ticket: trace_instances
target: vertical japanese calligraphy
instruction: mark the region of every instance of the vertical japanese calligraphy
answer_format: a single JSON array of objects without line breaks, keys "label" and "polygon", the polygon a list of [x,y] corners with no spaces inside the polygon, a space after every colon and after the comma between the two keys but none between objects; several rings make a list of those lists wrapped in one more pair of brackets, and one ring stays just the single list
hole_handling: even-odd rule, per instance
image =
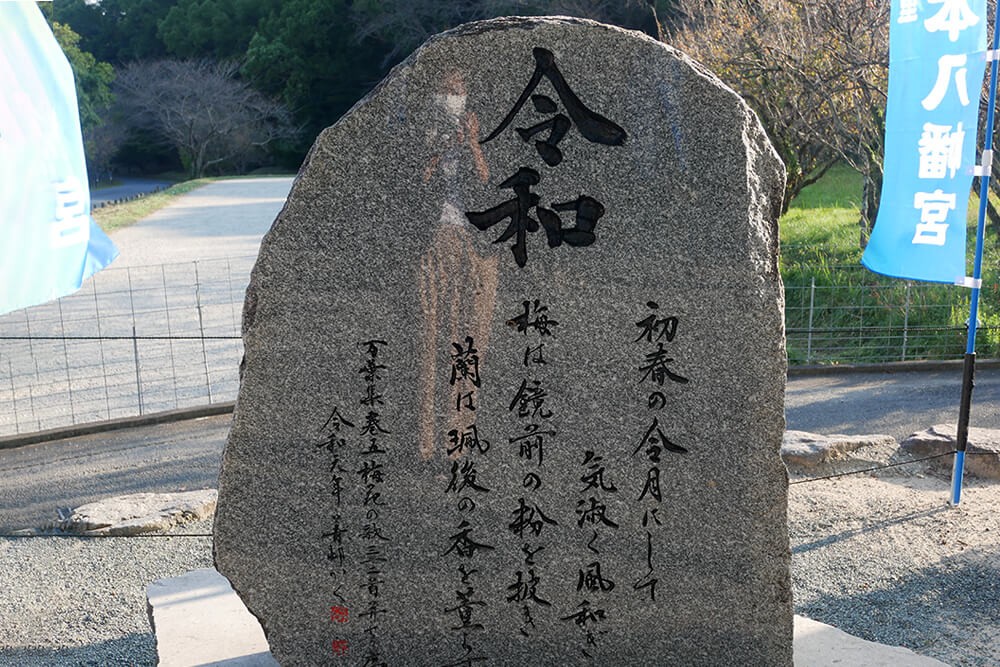
[{"label": "vertical japanese calligraphy", "polygon": [[648,467],[644,476],[635,487],[641,489],[635,498],[642,508],[640,526],[645,542],[645,572],[632,584],[635,590],[647,596],[650,601],[656,601],[656,588],[659,578],[655,562],[656,533],[662,523],[658,513],[663,502],[663,492],[661,484],[662,465],[667,465],[667,458],[673,454],[686,454],[688,449],[668,437],[669,425],[677,416],[671,409],[671,398],[680,386],[688,384],[689,380],[674,369],[675,360],[666,346],[673,342],[678,332],[679,318],[672,315],[663,316],[656,301],[648,301],[642,317],[634,323],[640,332],[632,341],[633,345],[641,346],[644,352],[636,368],[639,385],[647,390],[646,409],[649,414],[636,430],[639,435],[631,456],[645,461]]},{"label": "vertical japanese calligraphy", "polygon": [[[345,606],[347,601],[342,592],[342,588],[347,583],[347,568],[345,542],[350,540],[342,514],[345,476],[349,471],[343,467],[342,461],[349,446],[349,433],[357,427],[342,415],[338,406],[334,406],[330,415],[321,429],[322,438],[314,446],[328,453],[329,461],[329,493],[334,503],[334,514],[329,518],[327,528],[322,534],[327,549],[325,557],[329,564],[329,575],[333,582],[331,594],[336,603],[331,606],[331,621],[338,624],[347,623],[349,618],[349,607]],[[349,647],[349,641],[340,637],[333,640],[333,655],[346,655]]]},{"label": "vertical japanese calligraphy", "polygon": [[[507,226],[495,242],[514,240],[511,250],[517,265],[524,268],[527,261],[527,235],[544,228],[549,248],[556,248],[564,244],[575,247],[591,246],[596,240],[595,227],[605,212],[604,204],[584,193],[572,199],[543,206],[541,196],[531,190],[542,182],[542,174],[531,166],[523,165],[501,183],[498,188],[513,190],[514,197],[484,211],[465,213],[469,222],[482,232],[506,220]],[[563,162],[564,154],[559,145],[573,127],[589,142],[607,146],[622,146],[628,137],[626,131],[614,122],[589,108],[574,92],[559,69],[552,51],[539,47],[532,49],[536,67],[530,79],[512,108],[497,127],[481,143],[489,143],[509,127],[530,97],[537,114],[554,114],[528,128],[515,128],[524,143],[548,131],[546,138],[533,140],[537,154],[548,167],[556,167]],[[533,94],[543,78],[548,80],[566,112],[562,113],[554,100],[545,94]],[[565,228],[561,212],[575,213],[574,226]],[[538,218],[530,217],[532,208]]]},{"label": "vertical japanese calligraphy", "polygon": [[447,498],[453,495],[457,498],[458,523],[442,555],[460,560],[457,569],[458,578],[450,605],[443,610],[452,620],[451,631],[460,638],[460,647],[450,651],[444,667],[468,666],[487,661],[488,657],[475,644],[475,635],[484,631],[484,626],[479,620],[479,612],[488,605],[478,589],[475,576],[480,572],[475,565],[481,555],[492,551],[496,548],[474,536],[474,513],[477,506],[476,500],[491,491],[479,474],[478,458],[486,455],[490,448],[489,441],[480,436],[475,417],[478,399],[477,393],[482,386],[479,352],[472,336],[466,336],[463,341],[452,343],[450,354],[450,375],[448,383],[454,392],[454,411],[460,418],[460,426],[449,431],[446,452],[450,463],[447,486],[444,491]]},{"label": "vertical japanese calligraphy", "polygon": [[547,527],[558,526],[559,522],[552,517],[553,510],[541,507],[538,493],[543,484],[542,472],[547,444],[551,447],[556,431],[549,425],[554,413],[549,404],[550,395],[545,383],[545,371],[549,362],[545,350],[547,339],[553,338],[560,323],[551,317],[548,306],[535,299],[522,301],[521,310],[507,320],[507,325],[526,339],[523,356],[519,355],[524,371],[508,405],[508,411],[519,425],[515,433],[508,437],[509,449],[507,455],[519,459],[519,469],[523,471],[522,494],[509,516],[508,530],[516,537],[524,557],[520,568],[512,574],[512,580],[507,587],[506,602],[520,606],[520,635],[531,637],[536,631],[535,615],[539,609],[551,607],[551,602],[544,597],[540,564],[535,560],[546,547]]},{"label": "vertical japanese calligraphy", "polygon": [[598,645],[598,639],[609,631],[602,628],[609,615],[602,605],[607,594],[616,589],[616,582],[612,579],[607,565],[602,566],[602,538],[619,529],[619,519],[608,516],[608,507],[604,501],[606,494],[617,494],[619,490],[607,473],[603,455],[589,449],[583,453],[579,471],[578,499],[576,505],[577,529],[592,534],[587,541],[587,555],[581,562],[575,588],[580,601],[576,607],[560,618],[577,626],[583,637],[581,652],[587,658],[593,658],[592,652]]},{"label": "vertical japanese calligraphy", "polygon": [[340,408],[335,406],[322,429],[323,437],[315,446],[329,453],[330,495],[333,499],[337,513],[331,517],[329,530],[323,533],[323,537],[329,539],[327,558],[331,563],[330,576],[335,578],[337,585],[334,589],[334,596],[343,602],[344,598],[339,593],[346,572],[344,543],[347,538],[345,529],[342,525],[343,519],[340,511],[343,505],[343,492],[345,475],[349,472],[342,466],[342,460],[348,446],[347,429],[355,429],[355,425],[341,415]]},{"label": "vertical japanese calligraphy", "polygon": [[371,339],[357,344],[363,352],[363,365],[357,370],[363,380],[363,392],[359,401],[365,412],[364,425],[360,426],[361,438],[361,466],[356,473],[365,490],[362,505],[365,520],[360,534],[364,551],[361,561],[363,572],[363,588],[368,594],[367,605],[359,615],[365,622],[364,631],[370,638],[364,652],[364,665],[382,665],[380,638],[380,617],[388,611],[383,607],[381,586],[385,583],[383,569],[387,559],[383,546],[390,538],[384,533],[383,526],[387,503],[383,496],[386,457],[388,452],[386,438],[391,433],[383,424],[382,408],[388,368],[379,355],[388,344],[385,340]]},{"label": "vertical japanese calligraphy", "polygon": [[[336,627],[348,624],[351,620],[349,601],[344,591],[345,587],[366,591],[367,599],[357,618],[363,622],[368,641],[363,650],[363,665],[381,665],[380,620],[388,611],[383,605],[384,565],[387,561],[385,546],[390,540],[384,527],[388,505],[384,492],[390,431],[387,427],[383,412],[389,369],[384,362],[382,351],[389,345],[385,340],[371,339],[357,343],[363,361],[357,372],[361,379],[357,401],[362,417],[347,416],[341,405],[335,405],[320,430],[320,437],[314,446],[328,454],[329,491],[334,509],[321,536],[326,550],[325,555],[334,584],[331,590],[330,621]],[[344,518],[345,494],[350,494],[361,503],[362,525],[352,525]],[[350,641],[336,636],[331,643],[332,654],[337,657],[349,657]],[[353,559],[347,558],[351,542],[356,545]],[[346,463],[348,459],[361,461],[357,466]],[[348,476],[352,476],[360,484],[350,484]],[[356,493],[344,489],[359,489]]]}]

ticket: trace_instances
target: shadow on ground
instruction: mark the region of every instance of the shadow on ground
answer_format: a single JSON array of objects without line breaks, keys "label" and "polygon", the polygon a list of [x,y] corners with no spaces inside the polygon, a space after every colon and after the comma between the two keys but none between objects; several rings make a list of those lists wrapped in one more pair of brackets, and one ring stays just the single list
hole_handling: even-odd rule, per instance
[{"label": "shadow on ground", "polygon": [[[949,661],[955,667],[984,667],[1000,664],[1000,568],[995,555],[976,550],[970,550],[887,584],[882,588],[842,594],[820,594],[806,604],[796,605],[796,613],[837,627],[849,633],[871,641],[907,647],[923,655]],[[950,646],[947,655],[935,648],[940,642]],[[856,584],[861,577],[847,584]]]},{"label": "shadow on ground", "polygon": [[85,646],[68,648],[42,648],[36,647],[8,649],[0,650],[0,667],[62,667],[71,666],[102,667],[108,665],[129,665],[134,667],[153,666],[157,664],[155,640],[152,634],[141,634],[135,633],[118,638]]}]

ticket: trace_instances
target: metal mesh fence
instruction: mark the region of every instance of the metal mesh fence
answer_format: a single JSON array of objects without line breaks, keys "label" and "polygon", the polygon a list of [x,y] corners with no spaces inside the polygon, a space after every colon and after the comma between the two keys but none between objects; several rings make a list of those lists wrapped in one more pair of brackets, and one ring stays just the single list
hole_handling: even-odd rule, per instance
[{"label": "metal mesh fence", "polygon": [[[243,352],[240,331],[242,305],[254,256],[174,264],[108,269],[97,273],[77,294],[0,317],[0,436],[235,400],[238,389],[238,366]],[[960,288],[895,281],[857,286],[820,286],[813,279],[807,285],[786,285],[786,325],[788,356],[791,364],[842,364],[961,358],[965,348],[968,291]],[[1000,332],[997,304],[1000,286],[986,285],[981,303],[980,356],[998,356]]]},{"label": "metal mesh fence", "polygon": [[[880,284],[820,286],[812,279],[808,285],[786,286],[786,332],[789,364],[847,364],[896,362],[900,361],[961,359],[965,351],[969,308],[969,291],[958,287],[890,280]],[[1000,346],[1000,329],[997,325],[996,285],[985,286],[980,302],[977,348],[980,356],[996,356]]]},{"label": "metal mesh fence", "polygon": [[175,264],[107,269],[96,274],[77,293],[46,304],[0,316],[0,436],[233,400],[238,390],[238,365],[241,357],[240,318],[243,299],[254,257],[243,257]]}]

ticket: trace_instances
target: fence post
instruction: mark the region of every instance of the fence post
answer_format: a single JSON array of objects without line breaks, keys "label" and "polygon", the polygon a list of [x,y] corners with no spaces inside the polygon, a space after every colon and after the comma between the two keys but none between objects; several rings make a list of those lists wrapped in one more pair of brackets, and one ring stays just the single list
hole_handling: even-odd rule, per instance
[{"label": "fence post", "polygon": [[807,365],[811,363],[812,355],[813,322],[814,314],[815,284],[815,279],[814,276],[811,280],[809,313],[807,335],[807,356],[806,361]]},{"label": "fence post", "polygon": [[140,365],[137,341],[136,329],[133,324],[132,333],[133,348],[137,390],[137,397],[140,416],[144,414],[144,408],[141,384]]},{"label": "fence post", "polygon": [[133,288],[131,278],[131,267],[126,267],[126,272],[128,283],[132,329],[132,334],[134,362],[136,377],[138,406],[140,415],[143,414],[144,409],[141,384],[140,365],[138,350]]},{"label": "fence post", "polygon": [[203,321],[202,308],[200,297],[200,278],[198,268],[198,261],[194,262],[196,285],[196,303],[198,315],[203,360],[209,404],[213,403],[211,383],[207,358],[207,354]]},{"label": "fence post", "polygon": [[905,305],[904,314],[903,335],[901,361],[905,362],[908,342],[908,321],[910,310],[911,296],[910,291],[911,285],[911,281],[906,281],[905,288]]},{"label": "fence post", "polygon": [[68,343],[66,335],[62,304],[62,300],[60,297],[57,301],[60,323],[60,328],[64,355],[63,353],[66,375],[68,396],[71,413],[71,423],[76,425],[75,407],[73,398],[72,381],[70,371],[70,364],[68,356]]},{"label": "fence post", "polygon": [[171,372],[174,402],[174,407],[178,409],[177,377],[176,366],[174,353],[172,329],[168,296],[168,288],[165,276],[165,265],[160,265],[163,290],[166,319],[167,325],[168,343],[171,365]]},{"label": "fence post", "polygon": [[29,384],[28,388],[29,398],[29,406],[31,413],[32,421],[37,423],[37,430],[42,431],[41,421],[40,417],[37,417],[34,407],[33,386]]},{"label": "fence post", "polygon": [[235,307],[236,303],[234,299],[233,288],[231,265],[231,261],[228,257],[226,261],[227,267],[227,279],[233,331],[236,336],[241,335],[241,330],[240,325],[238,322]]},{"label": "fence post", "polygon": [[29,354],[33,362],[35,379],[36,382],[40,382],[37,357],[35,354],[33,343],[33,339],[31,331],[30,319],[27,307],[23,311],[25,319],[25,326],[26,334],[29,350]]},{"label": "fence post", "polygon": [[107,419],[111,420],[110,407],[110,399],[108,383],[108,374],[104,346],[104,340],[101,322],[101,315],[96,287],[97,275],[95,274],[92,279],[94,301],[100,352],[104,391]]},{"label": "fence post", "polygon": [[10,383],[11,399],[15,422],[15,433],[20,434],[19,417],[17,409],[17,404],[14,379],[13,376],[12,363],[10,359],[8,359],[8,372]]}]

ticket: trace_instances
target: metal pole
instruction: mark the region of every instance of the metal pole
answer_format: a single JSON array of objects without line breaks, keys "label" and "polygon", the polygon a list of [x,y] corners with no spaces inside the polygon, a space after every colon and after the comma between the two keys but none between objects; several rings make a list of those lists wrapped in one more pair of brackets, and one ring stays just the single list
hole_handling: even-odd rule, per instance
[{"label": "metal pole", "polygon": [[131,267],[127,267],[126,271],[127,275],[132,323],[132,334],[135,372],[136,376],[138,406],[140,416],[144,411],[141,383],[139,353],[138,355],[137,335],[134,304],[134,298],[131,277]]},{"label": "metal pole", "polygon": [[195,284],[196,294],[196,304],[198,314],[202,353],[209,404],[213,402],[211,383],[208,364],[203,321],[202,308],[200,296],[200,279],[198,269],[198,263],[196,260],[194,263],[196,286]]},{"label": "metal pole", "polygon": [[103,343],[104,340],[101,323],[101,317],[96,287],[96,275],[92,279],[92,283],[99,344],[101,363],[107,419],[111,420],[109,391],[108,380],[108,374],[105,353]]},{"label": "metal pole", "polygon": [[132,332],[135,374],[136,376],[137,394],[138,406],[140,415],[144,414],[144,409],[141,383],[140,366],[136,332],[135,326],[132,326]]},{"label": "metal pole", "polygon": [[807,356],[806,363],[811,364],[812,352],[813,324],[815,291],[815,280],[814,276],[811,280],[810,301],[807,336]]},{"label": "metal pole", "polygon": [[35,410],[34,406],[33,387],[29,384],[28,388],[29,398],[29,406],[32,418],[37,424],[37,430],[42,431],[41,418],[37,416]]},{"label": "metal pole", "polygon": [[35,381],[39,382],[39,376],[38,361],[33,347],[30,320],[27,307],[23,311],[25,318],[25,327],[28,345],[29,347],[29,353],[32,359],[34,368]]},{"label": "metal pole", "polygon": [[68,356],[68,341],[66,337],[65,327],[62,304],[62,299],[57,299],[57,301],[64,355],[64,361],[66,373],[67,387],[69,403],[71,411],[71,423],[76,425],[75,408],[73,397],[72,383],[70,371],[70,364]]},{"label": "metal pole", "polygon": [[992,169],[992,149],[998,73],[998,60],[997,53],[1000,48],[1000,2],[995,11],[992,47],[990,54],[990,74],[989,93],[980,182],[980,196],[977,227],[977,234],[967,338],[967,344],[964,362],[962,389],[957,434],[957,444],[953,467],[951,505],[956,506],[960,505],[964,472],[964,464],[967,447],[972,392],[974,387],[975,351],[983,255],[985,224],[988,203],[990,174]]},{"label": "metal pole", "polygon": [[901,361],[905,361],[908,341],[908,320],[910,312],[911,298],[911,282],[907,281],[905,285],[905,300],[904,319],[902,341]]},{"label": "metal pole", "polygon": [[160,264],[163,289],[168,338],[168,345],[171,363],[171,372],[174,402],[174,407],[178,409],[177,375],[173,344],[172,343],[173,339],[169,303],[167,294],[168,290],[165,274],[165,266]]},{"label": "metal pole", "polygon": [[8,359],[8,372],[10,383],[11,399],[15,422],[15,431],[18,435],[20,433],[19,420],[17,409],[15,386],[13,375],[12,363],[10,359]]}]

